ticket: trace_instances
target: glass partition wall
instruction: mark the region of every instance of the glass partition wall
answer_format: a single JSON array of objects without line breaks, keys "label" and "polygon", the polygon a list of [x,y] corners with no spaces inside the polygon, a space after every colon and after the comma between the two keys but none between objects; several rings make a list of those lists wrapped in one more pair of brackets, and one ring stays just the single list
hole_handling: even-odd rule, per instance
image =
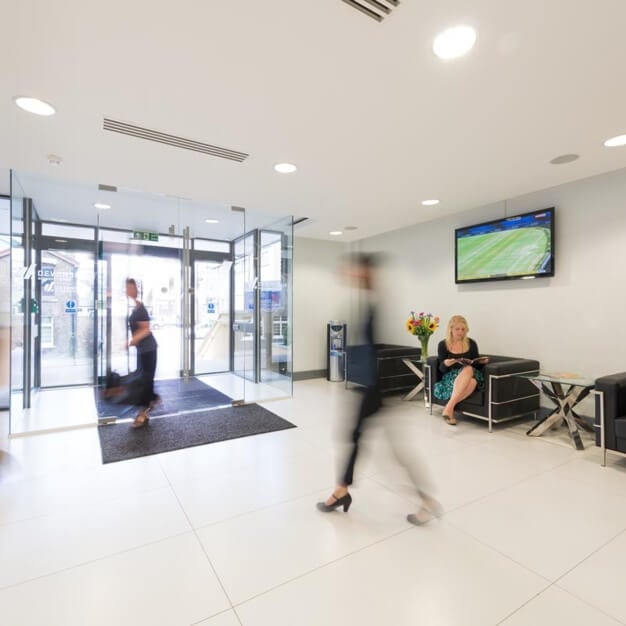
[{"label": "glass partition wall", "polygon": [[[208,385],[229,397],[232,405],[291,395],[292,323],[291,284],[292,218],[278,220],[236,207],[212,206],[183,199],[98,186],[71,184],[12,172],[10,252],[11,266],[11,434],[117,420],[98,404],[99,390],[111,370],[122,375],[136,370],[135,348],[128,348],[127,317],[135,304],[125,296],[126,277],[136,279],[140,298],[150,314],[152,331],[158,343],[156,386],[174,383],[183,394],[187,383]],[[206,408],[200,403],[187,403],[194,411]]]},{"label": "glass partition wall", "polygon": [[[10,355],[11,295],[11,281],[10,277],[11,267],[11,243],[10,198],[6,196],[0,196],[0,411],[6,411],[9,407],[10,371]],[[0,416],[0,440],[8,434],[8,421],[4,416]]]}]

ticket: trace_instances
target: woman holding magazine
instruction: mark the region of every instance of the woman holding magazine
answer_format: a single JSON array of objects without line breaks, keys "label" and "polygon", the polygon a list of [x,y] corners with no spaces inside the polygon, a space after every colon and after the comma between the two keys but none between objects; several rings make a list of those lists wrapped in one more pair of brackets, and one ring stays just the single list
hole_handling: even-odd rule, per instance
[{"label": "woman holding magazine", "polygon": [[449,319],[445,339],[438,344],[438,366],[443,375],[442,379],[434,385],[434,396],[440,400],[448,400],[443,410],[444,420],[451,425],[456,425],[454,411],[457,404],[469,396],[477,389],[482,390],[484,386],[484,380],[481,368],[488,361],[488,357],[480,357],[477,343],[467,336],[469,329],[466,319],[458,314]]}]

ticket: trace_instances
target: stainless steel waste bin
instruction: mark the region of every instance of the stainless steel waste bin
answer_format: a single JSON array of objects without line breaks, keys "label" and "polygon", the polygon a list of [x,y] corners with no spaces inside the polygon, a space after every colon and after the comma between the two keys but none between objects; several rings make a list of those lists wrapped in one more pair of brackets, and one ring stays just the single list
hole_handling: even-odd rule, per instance
[{"label": "stainless steel waste bin", "polygon": [[339,321],[330,321],[327,325],[327,379],[332,382],[343,382],[345,379],[345,356],[346,334],[346,326],[345,322]]}]

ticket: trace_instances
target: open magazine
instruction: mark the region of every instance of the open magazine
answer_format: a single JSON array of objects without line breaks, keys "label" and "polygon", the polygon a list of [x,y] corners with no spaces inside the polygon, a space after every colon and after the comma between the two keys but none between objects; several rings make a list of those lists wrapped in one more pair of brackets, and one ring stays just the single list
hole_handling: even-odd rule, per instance
[{"label": "open magazine", "polygon": [[463,365],[484,364],[489,360],[487,356],[480,356],[473,359],[465,358],[458,358],[454,360],[455,362]]}]

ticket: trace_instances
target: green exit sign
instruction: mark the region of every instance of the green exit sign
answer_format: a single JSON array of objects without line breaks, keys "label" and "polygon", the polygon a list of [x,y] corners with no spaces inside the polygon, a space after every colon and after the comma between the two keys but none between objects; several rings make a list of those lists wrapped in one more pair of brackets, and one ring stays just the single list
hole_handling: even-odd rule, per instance
[{"label": "green exit sign", "polygon": [[139,231],[134,231],[132,234],[132,240],[152,241],[155,242],[159,240],[158,233]]}]

